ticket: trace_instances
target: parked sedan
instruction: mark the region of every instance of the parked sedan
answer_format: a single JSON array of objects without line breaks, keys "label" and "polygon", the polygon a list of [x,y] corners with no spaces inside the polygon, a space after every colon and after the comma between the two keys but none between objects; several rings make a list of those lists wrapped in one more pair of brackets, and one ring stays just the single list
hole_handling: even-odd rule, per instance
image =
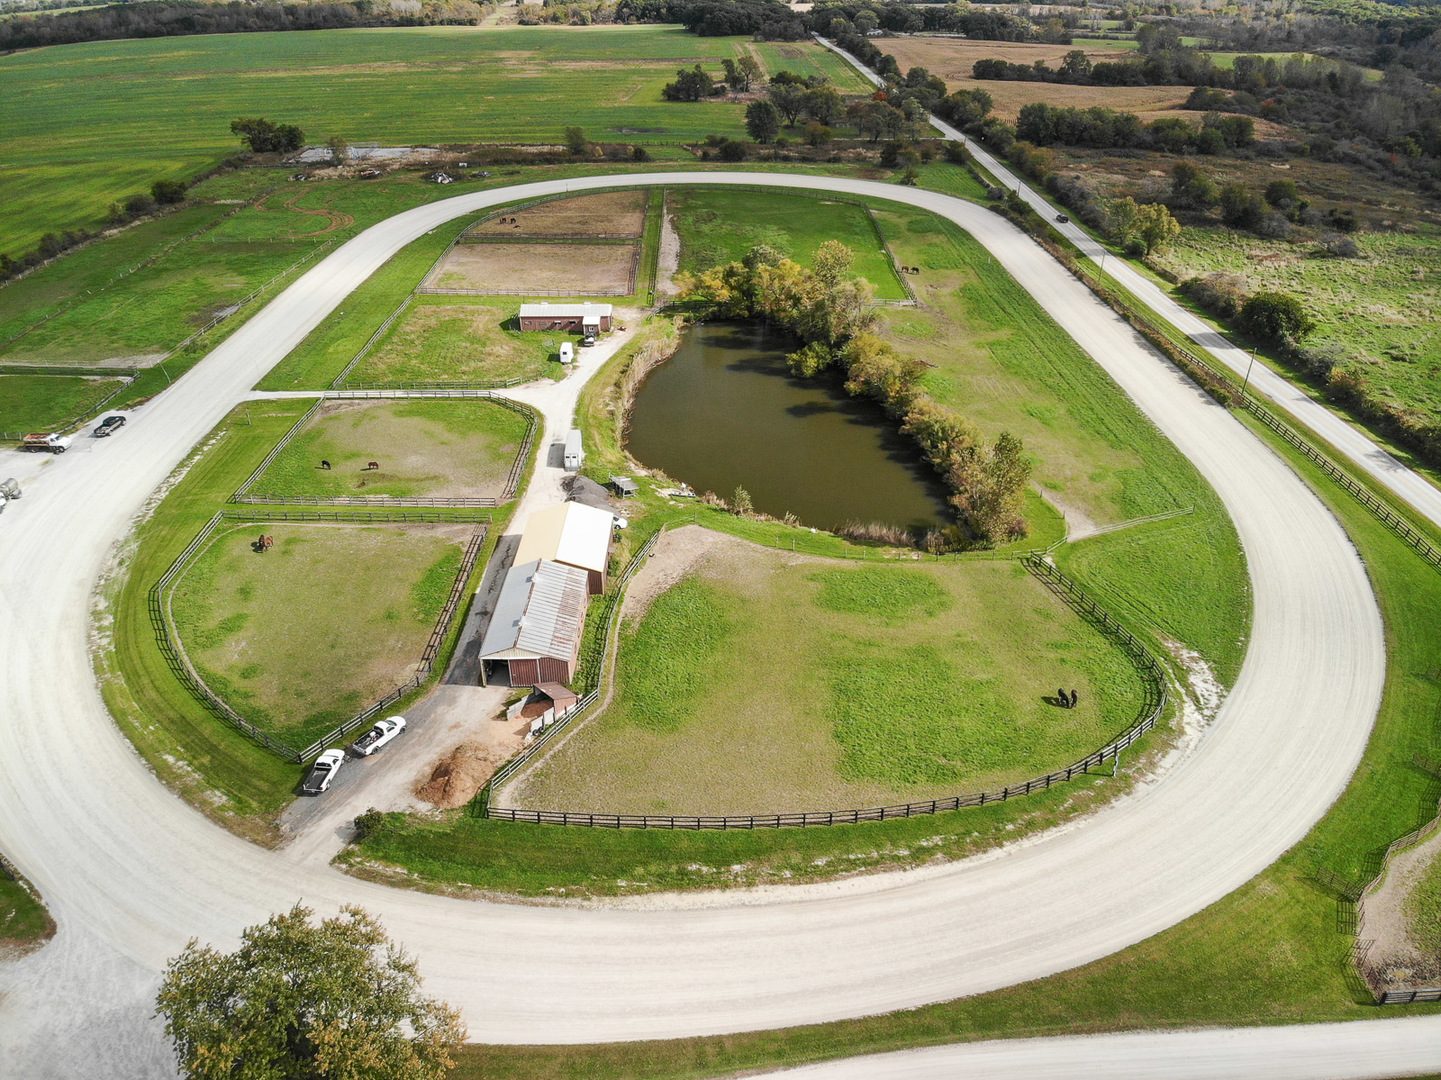
[{"label": "parked sedan", "polygon": [[107,437],[126,424],[127,418],[121,415],[112,415],[104,419],[95,429],[93,433],[95,437]]},{"label": "parked sedan", "polygon": [[369,756],[400,735],[406,729],[406,720],[400,716],[393,716],[380,721],[353,743],[351,749],[360,756]]}]

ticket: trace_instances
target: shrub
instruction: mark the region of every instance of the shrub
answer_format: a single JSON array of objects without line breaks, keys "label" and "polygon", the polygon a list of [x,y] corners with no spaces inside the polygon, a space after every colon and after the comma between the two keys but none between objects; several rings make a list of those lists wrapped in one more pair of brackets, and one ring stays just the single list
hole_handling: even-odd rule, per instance
[{"label": "shrub", "polygon": [[185,198],[187,188],[183,182],[172,180],[161,180],[154,183],[151,188],[151,196],[155,203],[162,204],[173,204],[182,202]]},{"label": "shrub", "polygon": [[148,212],[153,209],[155,204],[150,195],[142,193],[138,193],[128,197],[124,202],[123,206],[126,213],[131,216],[138,216]]},{"label": "shrub", "polygon": [[1253,296],[1242,306],[1237,319],[1239,325],[1251,334],[1279,344],[1301,340],[1314,330],[1315,324],[1306,312],[1302,302],[1293,295],[1276,291],[1264,291]]},{"label": "shrub", "polygon": [[1248,299],[1244,279],[1238,275],[1218,272],[1188,279],[1179,285],[1181,293],[1212,314],[1225,319],[1235,318]]}]

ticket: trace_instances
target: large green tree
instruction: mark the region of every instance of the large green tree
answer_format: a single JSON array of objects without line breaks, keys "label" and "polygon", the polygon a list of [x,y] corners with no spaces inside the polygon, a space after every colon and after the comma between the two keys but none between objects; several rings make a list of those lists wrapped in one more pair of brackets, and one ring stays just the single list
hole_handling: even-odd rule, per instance
[{"label": "large green tree", "polygon": [[450,1054],[466,1037],[457,1011],[421,994],[417,964],[389,940],[378,922],[360,908],[346,906],[338,916],[313,925],[310,910],[298,904],[292,910],[243,931],[240,949],[227,955],[193,940],[170,964],[157,999],[157,1013],[163,1015],[183,1073],[192,1080],[438,1080],[454,1066]]}]

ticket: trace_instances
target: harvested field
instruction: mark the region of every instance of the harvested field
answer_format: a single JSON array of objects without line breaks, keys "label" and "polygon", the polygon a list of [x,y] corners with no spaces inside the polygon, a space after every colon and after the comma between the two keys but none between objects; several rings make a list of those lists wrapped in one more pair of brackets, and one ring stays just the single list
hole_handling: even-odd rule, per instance
[{"label": "harvested field", "polygon": [[517,244],[485,243],[456,245],[426,287],[439,291],[471,291],[484,295],[619,296],[629,295],[640,252],[640,244],[563,244],[553,243]]},{"label": "harvested field", "polygon": [[571,237],[640,237],[643,231],[648,194],[644,189],[601,193],[551,201],[511,213],[505,213],[477,224],[467,234],[476,236]]},{"label": "harvested field", "polygon": [[[220,534],[180,578],[172,598],[176,624],[189,655],[213,690],[255,724],[297,745],[305,745],[413,675],[461,563],[463,546],[476,526],[332,526],[274,523],[239,525]],[[275,536],[274,548],[260,555],[251,545],[261,531]]]},{"label": "harvested field", "polygon": [[[505,795],[507,803],[528,808],[635,813],[754,813],[866,806],[959,793],[1024,779],[1082,756],[1130,723],[1141,697],[1138,678],[1122,655],[1018,566],[1004,562],[858,564],[783,553],[687,527],[668,533],[633,582],[624,613],[615,700]],[[1059,685],[1079,688],[1080,707],[1063,710],[1051,702]]]},{"label": "harvested field", "polygon": [[[528,427],[526,417],[484,400],[445,401],[392,401],[334,402],[326,404],[281,452],[250,489],[257,495],[328,498],[371,495],[399,497],[498,497]],[[330,469],[321,468],[321,461],[330,461]],[[367,468],[371,461],[379,462],[379,468]]]}]

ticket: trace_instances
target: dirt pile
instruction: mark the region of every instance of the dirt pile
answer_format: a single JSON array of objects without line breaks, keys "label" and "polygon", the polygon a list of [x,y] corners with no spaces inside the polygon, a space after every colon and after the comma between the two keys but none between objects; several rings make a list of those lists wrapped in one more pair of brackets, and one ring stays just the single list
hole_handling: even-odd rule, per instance
[{"label": "dirt pile", "polygon": [[454,809],[466,805],[489,779],[501,763],[501,757],[495,749],[474,743],[463,743],[436,765],[429,779],[416,790],[416,795],[421,799],[441,809]]}]

